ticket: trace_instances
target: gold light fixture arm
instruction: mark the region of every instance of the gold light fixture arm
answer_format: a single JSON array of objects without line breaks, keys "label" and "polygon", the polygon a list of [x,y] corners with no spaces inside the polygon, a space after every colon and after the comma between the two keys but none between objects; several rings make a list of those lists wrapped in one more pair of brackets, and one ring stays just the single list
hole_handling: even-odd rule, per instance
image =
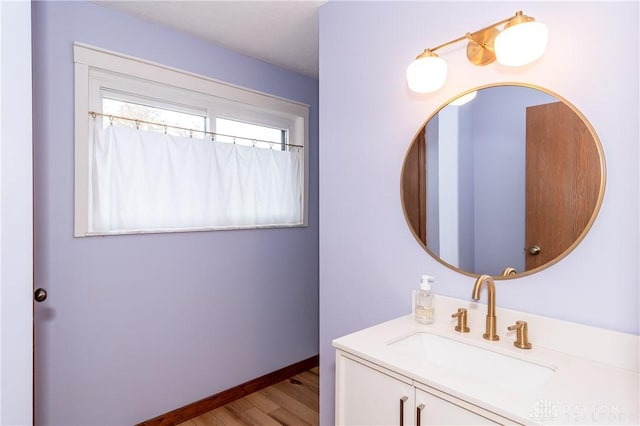
[{"label": "gold light fixture arm", "polygon": [[493,50],[493,46],[492,45],[487,43],[483,38],[477,36],[482,32],[476,32],[474,33],[466,33],[465,38],[471,42],[475,43],[481,47]]},{"label": "gold light fixture arm", "polygon": [[448,46],[464,40],[468,37],[466,36],[470,33],[468,33],[463,36],[458,38],[442,44],[434,48],[429,49],[425,49],[431,52],[435,52],[435,51]]},{"label": "gold light fixture arm", "polygon": [[470,42],[467,47],[467,58],[475,65],[486,65],[495,61],[495,54],[493,46],[495,38],[500,32],[496,27],[505,23],[505,28],[511,25],[518,23],[531,21],[533,18],[523,15],[522,11],[517,11],[514,16],[507,18],[473,32],[469,32],[462,36],[432,48],[425,49],[423,53],[417,57],[428,56],[433,56],[437,50],[465,40]]}]

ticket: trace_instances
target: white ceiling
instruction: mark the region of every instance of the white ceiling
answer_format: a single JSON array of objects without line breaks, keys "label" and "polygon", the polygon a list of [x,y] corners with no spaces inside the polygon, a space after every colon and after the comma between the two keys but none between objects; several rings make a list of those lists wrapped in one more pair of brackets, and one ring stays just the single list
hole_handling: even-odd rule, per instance
[{"label": "white ceiling", "polygon": [[113,9],[196,36],[215,44],[264,61],[318,79],[318,9],[325,1],[300,0],[296,1],[157,1],[152,0],[140,1],[113,1],[93,1],[98,5]]}]

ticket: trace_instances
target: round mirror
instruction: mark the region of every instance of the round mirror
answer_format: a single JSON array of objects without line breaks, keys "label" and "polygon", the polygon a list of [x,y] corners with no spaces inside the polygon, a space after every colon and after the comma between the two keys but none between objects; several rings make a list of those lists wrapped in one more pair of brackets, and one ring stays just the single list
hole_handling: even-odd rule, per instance
[{"label": "round mirror", "polygon": [[585,236],[596,217],[603,199],[605,183],[605,164],[602,147],[592,126],[575,107],[559,96],[541,88],[510,83],[503,85],[493,85],[464,93],[435,112],[418,131],[406,154],[401,177],[401,196],[406,219],[414,235],[428,253],[445,265],[467,275],[489,274],[500,279],[530,274],[556,263],[570,252]]}]

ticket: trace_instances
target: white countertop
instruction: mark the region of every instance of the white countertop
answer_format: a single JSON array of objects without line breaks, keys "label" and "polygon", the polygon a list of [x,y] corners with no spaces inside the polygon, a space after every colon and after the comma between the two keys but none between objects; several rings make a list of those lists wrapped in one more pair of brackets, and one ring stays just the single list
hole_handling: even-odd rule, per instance
[{"label": "white countertop", "polygon": [[[538,344],[532,339],[533,349],[524,350],[512,346],[515,335],[499,327],[498,333],[501,337],[499,341],[491,342],[482,338],[483,327],[473,327],[470,333],[459,333],[453,330],[454,322],[447,319],[447,315],[440,314],[433,325],[422,325],[415,322],[411,314],[333,340],[334,347],[414,380],[419,388],[420,383],[437,389],[515,421],[527,424],[639,424],[640,384],[637,368],[624,368],[578,355],[574,353],[565,352]],[[428,332],[527,361],[553,368],[554,372],[549,380],[536,387],[526,386],[514,390],[430,363],[413,354],[397,350],[391,343],[418,332]],[[639,337],[597,329],[603,331],[595,336],[599,339],[581,343],[585,347],[594,346],[596,353],[604,346],[627,349],[630,341],[635,349]],[[541,318],[543,322],[538,324],[535,317],[521,313],[522,318],[528,321],[530,329],[543,324],[548,326],[556,320]],[[585,336],[585,326],[577,325],[579,335]],[[457,303],[456,299],[440,300],[440,304]],[[484,307],[470,316],[481,314],[484,323]],[[620,345],[615,340],[622,336],[625,344]],[[570,323],[560,322],[565,331]],[[468,359],[469,364],[474,364],[475,359]],[[474,318],[473,324],[478,325],[478,318]],[[483,365],[475,365],[478,370]]]}]

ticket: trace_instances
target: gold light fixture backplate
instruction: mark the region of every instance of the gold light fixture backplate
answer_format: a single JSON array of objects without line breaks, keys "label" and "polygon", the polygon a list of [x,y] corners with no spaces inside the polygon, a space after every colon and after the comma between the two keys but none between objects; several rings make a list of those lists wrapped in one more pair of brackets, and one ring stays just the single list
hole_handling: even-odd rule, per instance
[{"label": "gold light fixture backplate", "polygon": [[480,66],[487,65],[495,61],[496,57],[493,46],[494,46],[494,40],[500,32],[496,27],[491,27],[471,34],[472,41],[469,41],[467,48],[467,57],[469,61],[475,65]]}]

